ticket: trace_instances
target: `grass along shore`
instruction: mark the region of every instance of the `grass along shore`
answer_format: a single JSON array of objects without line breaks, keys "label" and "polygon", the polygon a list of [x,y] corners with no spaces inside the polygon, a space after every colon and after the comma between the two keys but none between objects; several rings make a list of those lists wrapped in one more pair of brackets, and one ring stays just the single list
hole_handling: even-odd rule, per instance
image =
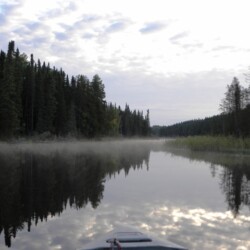
[{"label": "grass along shore", "polygon": [[178,138],[171,140],[167,140],[166,142],[166,146],[169,147],[188,149],[195,151],[199,151],[220,152],[226,152],[239,153],[250,154],[250,138],[238,138],[230,136],[189,136],[191,137]]}]

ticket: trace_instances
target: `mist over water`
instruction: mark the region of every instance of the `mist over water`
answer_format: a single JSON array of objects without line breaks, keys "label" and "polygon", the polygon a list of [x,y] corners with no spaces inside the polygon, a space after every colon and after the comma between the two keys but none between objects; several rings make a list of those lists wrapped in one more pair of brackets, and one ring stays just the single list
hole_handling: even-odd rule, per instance
[{"label": "mist over water", "polygon": [[29,142],[13,143],[0,143],[0,249],[30,249],[76,249],[97,238],[118,225],[129,225],[175,242],[192,249],[248,249],[250,245],[249,236],[249,193],[250,187],[249,158],[222,154],[207,154],[193,153],[186,151],[166,151],[163,140],[117,140],[115,141],[92,141],[48,142],[33,143]]},{"label": "mist over water", "polygon": [[124,139],[122,140],[111,140],[89,141],[58,141],[52,142],[54,141],[35,142],[29,141],[31,142],[22,142],[6,143],[0,142],[0,153],[21,153],[26,152],[36,154],[41,154],[46,155],[57,152],[60,153],[65,153],[74,154],[91,152],[96,153],[108,153],[119,150],[123,151],[137,148],[157,149],[158,150],[163,147],[164,140],[134,139]]}]

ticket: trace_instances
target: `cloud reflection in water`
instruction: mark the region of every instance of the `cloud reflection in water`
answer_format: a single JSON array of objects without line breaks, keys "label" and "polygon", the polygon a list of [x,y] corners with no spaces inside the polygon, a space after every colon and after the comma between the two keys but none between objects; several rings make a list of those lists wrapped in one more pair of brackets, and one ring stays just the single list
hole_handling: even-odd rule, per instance
[{"label": "cloud reflection in water", "polygon": [[167,239],[185,246],[192,250],[199,249],[209,250],[212,249],[229,249],[246,250],[250,248],[250,240],[245,240],[249,238],[249,229],[250,217],[242,214],[235,219],[230,211],[222,212],[210,211],[200,208],[177,207],[166,204],[141,204],[141,207],[135,208],[110,204],[103,203],[96,210],[89,206],[81,210],[73,210],[68,207],[63,213],[61,217],[52,218],[46,223],[39,224],[39,230],[34,227],[30,234],[23,231],[19,233],[16,239],[19,243],[17,248],[12,248],[21,250],[28,249],[76,249],[81,247],[85,244],[96,239],[112,229],[116,226],[125,224],[134,226],[153,235],[158,236],[163,239]]},{"label": "cloud reflection in water", "polygon": [[[118,224],[126,224],[131,225],[149,232],[151,234],[167,239],[185,246],[191,249],[219,249],[233,249],[244,250],[250,248],[250,240],[247,240],[249,235],[249,229],[250,217],[243,214],[236,217],[235,219],[230,211],[223,212],[211,211],[200,208],[176,207],[164,204],[154,204],[153,206],[149,204],[143,204],[136,209],[124,206],[113,207],[113,205],[100,206],[96,212],[92,211],[95,214],[92,214],[96,223],[92,224],[93,236],[88,239],[93,240],[102,235],[104,231],[108,231]],[[105,220],[105,224],[99,225]]]},{"label": "cloud reflection in water", "polygon": [[[103,145],[98,144],[99,153],[94,155],[94,161],[90,160],[90,156],[78,154],[72,158],[67,156],[67,160],[56,155],[47,156],[47,152],[41,151],[46,157],[40,156],[36,159],[32,158],[32,163],[47,163],[40,165],[33,165],[34,169],[38,170],[37,175],[33,172],[33,183],[39,183],[44,180],[43,188],[49,183],[54,184],[53,180],[49,179],[47,175],[49,170],[57,178],[55,192],[58,197],[58,188],[67,186],[72,188],[63,200],[68,202],[66,208],[53,216],[49,206],[44,201],[44,210],[47,216],[35,226],[34,220],[32,220],[31,232],[27,232],[26,218],[20,212],[20,216],[24,224],[24,230],[19,229],[16,238],[12,240],[12,249],[28,250],[33,249],[76,249],[101,236],[106,232],[112,230],[116,225],[125,224],[137,227],[150,233],[170,240],[191,249],[236,249],[241,250],[250,249],[249,232],[250,217],[247,207],[242,207],[236,217],[227,209],[224,195],[221,191],[219,184],[222,168],[217,164],[217,173],[212,179],[210,165],[205,162],[194,162],[181,157],[174,157],[164,152],[150,152],[149,148],[142,150],[140,144],[133,148],[128,144],[128,153],[124,155],[124,145],[115,144],[111,150],[115,152],[115,156],[107,157],[109,150]],[[69,197],[74,196],[75,202],[81,199],[84,190],[93,191],[93,186],[88,188],[84,186],[83,190],[73,184],[88,181],[93,169],[97,166],[98,173],[105,170],[98,180],[105,180],[101,189],[100,202],[84,202],[82,207],[73,203],[69,204]],[[13,170],[20,170],[18,158],[12,160]],[[25,183],[24,181],[12,181],[14,193],[19,190],[14,183]],[[0,243],[1,249],[9,249],[4,244],[4,240],[1,234]],[[88,152],[96,147],[95,143],[85,148]],[[7,166],[2,171],[9,172],[11,166]],[[120,155],[115,149],[120,146]],[[135,149],[140,149],[135,158]],[[34,213],[39,214],[35,207],[34,205]],[[12,175],[17,180],[21,177]],[[56,158],[59,166],[54,164]],[[41,199],[45,192],[40,192],[41,196]],[[30,178],[24,178],[25,182]],[[103,150],[101,155],[99,149]],[[55,147],[56,152],[59,147]]]}]

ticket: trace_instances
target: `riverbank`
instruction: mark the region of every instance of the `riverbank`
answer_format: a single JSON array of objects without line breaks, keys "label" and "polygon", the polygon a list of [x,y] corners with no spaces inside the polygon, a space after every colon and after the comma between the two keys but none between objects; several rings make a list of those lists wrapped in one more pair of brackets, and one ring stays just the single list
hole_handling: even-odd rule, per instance
[{"label": "riverbank", "polygon": [[230,136],[189,136],[191,137],[178,138],[171,140],[167,140],[166,142],[166,146],[169,147],[180,148],[185,149],[189,149],[193,151],[198,151],[221,152],[226,152],[237,153],[250,154],[250,138],[238,138]]}]

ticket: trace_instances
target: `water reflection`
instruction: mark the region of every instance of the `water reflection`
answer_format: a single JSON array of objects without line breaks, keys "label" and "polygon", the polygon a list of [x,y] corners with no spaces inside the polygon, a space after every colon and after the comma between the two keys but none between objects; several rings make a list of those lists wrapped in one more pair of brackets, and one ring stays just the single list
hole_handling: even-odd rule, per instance
[{"label": "water reflection", "polygon": [[244,155],[213,153],[196,152],[185,150],[168,149],[175,155],[182,156],[194,161],[201,161],[206,162],[210,164],[211,173],[214,178],[217,174],[220,179],[220,186],[222,191],[225,195],[226,200],[229,208],[235,217],[238,215],[242,207],[247,206],[250,210],[250,156]]},{"label": "water reflection", "polygon": [[23,151],[18,148],[10,148],[0,153],[0,234],[4,233],[5,243],[7,246],[11,246],[11,239],[16,236],[17,232],[21,230],[27,225],[28,231],[32,230],[30,225],[47,220],[55,215],[59,216],[65,210],[68,205],[77,209],[84,207],[89,203],[94,208],[98,207],[103,197],[104,185],[106,179],[111,177],[123,169],[127,176],[130,168],[137,169],[142,168],[144,162],[147,166],[148,164],[150,149],[137,143],[132,144],[120,143],[109,144],[109,149],[102,143],[93,143],[86,146],[86,144],[81,145],[75,150],[70,147],[58,149],[58,147],[48,149],[46,144],[39,146],[36,151],[32,145]]},{"label": "water reflection", "polygon": [[5,249],[12,244],[11,249],[17,250],[42,249],[46,250],[63,249],[78,249],[85,243],[96,239],[119,224],[126,224],[145,230],[191,249],[234,249],[243,250],[250,248],[249,233],[249,225],[250,221],[249,212],[249,158],[245,157],[219,154],[199,154],[188,152],[175,152],[169,153],[162,150],[162,143],[127,141],[113,142],[73,143],[8,145],[0,149],[0,248]]}]

